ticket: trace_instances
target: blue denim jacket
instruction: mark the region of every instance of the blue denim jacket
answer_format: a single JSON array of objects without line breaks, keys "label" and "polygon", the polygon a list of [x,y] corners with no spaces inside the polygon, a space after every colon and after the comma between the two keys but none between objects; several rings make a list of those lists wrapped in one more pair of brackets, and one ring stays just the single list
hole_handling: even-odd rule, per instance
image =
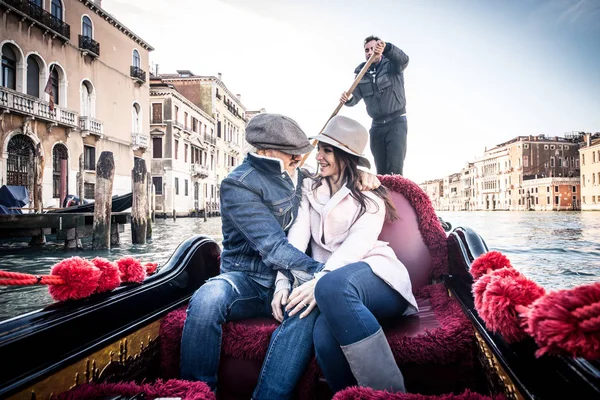
[{"label": "blue denim jacket", "polygon": [[259,157],[249,153],[244,162],[228,175],[221,183],[221,207],[223,239],[223,251],[221,255],[221,272],[243,271],[263,286],[270,287],[274,284],[277,270],[284,272],[291,270],[301,270],[311,273],[318,272],[323,268],[323,264],[316,261],[291,245],[287,240],[286,233],[296,219],[302,194],[302,173],[296,188],[287,172],[282,172],[281,163],[277,160]]}]

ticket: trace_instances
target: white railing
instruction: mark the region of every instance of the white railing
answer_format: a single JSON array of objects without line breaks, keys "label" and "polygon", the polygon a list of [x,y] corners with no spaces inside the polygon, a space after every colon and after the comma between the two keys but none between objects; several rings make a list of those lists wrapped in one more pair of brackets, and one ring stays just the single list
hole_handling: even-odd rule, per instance
[{"label": "white railing", "polygon": [[101,136],[103,135],[103,123],[97,119],[87,116],[80,116],[79,121],[79,126],[81,130],[82,136],[84,137],[91,134]]},{"label": "white railing", "polygon": [[207,177],[209,173],[209,171],[208,167],[200,164],[191,164],[191,171],[192,175],[195,175]]},{"label": "white railing", "polygon": [[132,142],[133,146],[140,148],[148,148],[149,146],[149,136],[141,133],[132,133]]},{"label": "white railing", "polygon": [[46,120],[71,127],[76,127],[77,112],[62,107],[58,105],[54,105],[54,110],[50,110],[50,104],[42,99],[12,90],[4,87],[0,87],[0,107],[11,109],[23,114],[39,117]]}]

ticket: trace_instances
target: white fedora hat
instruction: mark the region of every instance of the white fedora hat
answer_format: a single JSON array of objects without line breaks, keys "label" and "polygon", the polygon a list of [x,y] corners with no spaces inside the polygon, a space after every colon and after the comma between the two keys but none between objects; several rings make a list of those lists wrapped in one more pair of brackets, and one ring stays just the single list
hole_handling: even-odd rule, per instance
[{"label": "white fedora hat", "polygon": [[323,130],[321,134],[310,138],[334,146],[343,151],[358,157],[359,159],[358,165],[367,168],[371,168],[369,160],[363,155],[368,139],[368,130],[358,122],[348,117],[338,115],[331,118]]}]

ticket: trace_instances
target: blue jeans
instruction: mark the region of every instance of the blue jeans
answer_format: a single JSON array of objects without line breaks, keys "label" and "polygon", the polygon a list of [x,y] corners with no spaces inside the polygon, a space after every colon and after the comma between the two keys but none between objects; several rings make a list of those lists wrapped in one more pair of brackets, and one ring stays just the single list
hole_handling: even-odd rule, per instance
[{"label": "blue jeans", "polygon": [[[228,272],[211,279],[198,289],[189,303],[181,344],[181,379],[205,381],[214,392],[217,386],[217,373],[221,350],[222,332],[222,324],[227,321],[270,316],[273,289],[264,287],[255,282],[243,272]],[[284,321],[273,333],[256,388],[253,395],[254,399],[279,399],[290,398],[299,380],[309,363],[313,348],[312,335],[314,324],[319,314],[318,310],[314,310],[309,316],[299,320],[299,313],[290,318],[286,313]]]},{"label": "blue jeans", "polygon": [[378,319],[382,319],[401,316],[409,304],[403,297],[384,281],[374,274],[368,264],[364,262],[357,262],[328,273],[319,280],[315,289],[315,297],[321,313],[316,321],[313,334],[315,349],[318,362],[331,389],[335,392],[357,384],[340,346],[345,346],[357,342],[374,334],[381,328]]}]

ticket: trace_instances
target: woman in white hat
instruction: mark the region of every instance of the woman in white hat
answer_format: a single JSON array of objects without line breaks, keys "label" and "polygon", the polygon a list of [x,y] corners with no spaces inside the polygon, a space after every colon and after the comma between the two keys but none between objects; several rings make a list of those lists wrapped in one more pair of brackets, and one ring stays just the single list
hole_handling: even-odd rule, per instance
[{"label": "woman in white hat", "polygon": [[290,315],[300,312],[301,318],[309,314],[318,305],[321,314],[316,321],[313,336],[317,358],[329,385],[334,392],[355,385],[405,392],[404,381],[378,320],[416,313],[417,307],[407,270],[387,244],[378,240],[384,221],[399,218],[385,188],[362,192],[357,189],[359,167],[370,168],[370,163],[363,155],[369,134],[361,124],[347,117],[334,116],[317,138],[319,174],[311,179],[304,179],[302,200],[297,220],[288,234],[288,241],[301,250],[306,251],[309,245],[315,260],[325,263],[324,269],[313,277],[303,272],[294,272],[295,279],[302,285],[295,288],[287,300],[290,283],[281,273],[277,277],[276,292],[272,305],[276,319],[282,318],[281,304],[287,303],[286,309]]}]

